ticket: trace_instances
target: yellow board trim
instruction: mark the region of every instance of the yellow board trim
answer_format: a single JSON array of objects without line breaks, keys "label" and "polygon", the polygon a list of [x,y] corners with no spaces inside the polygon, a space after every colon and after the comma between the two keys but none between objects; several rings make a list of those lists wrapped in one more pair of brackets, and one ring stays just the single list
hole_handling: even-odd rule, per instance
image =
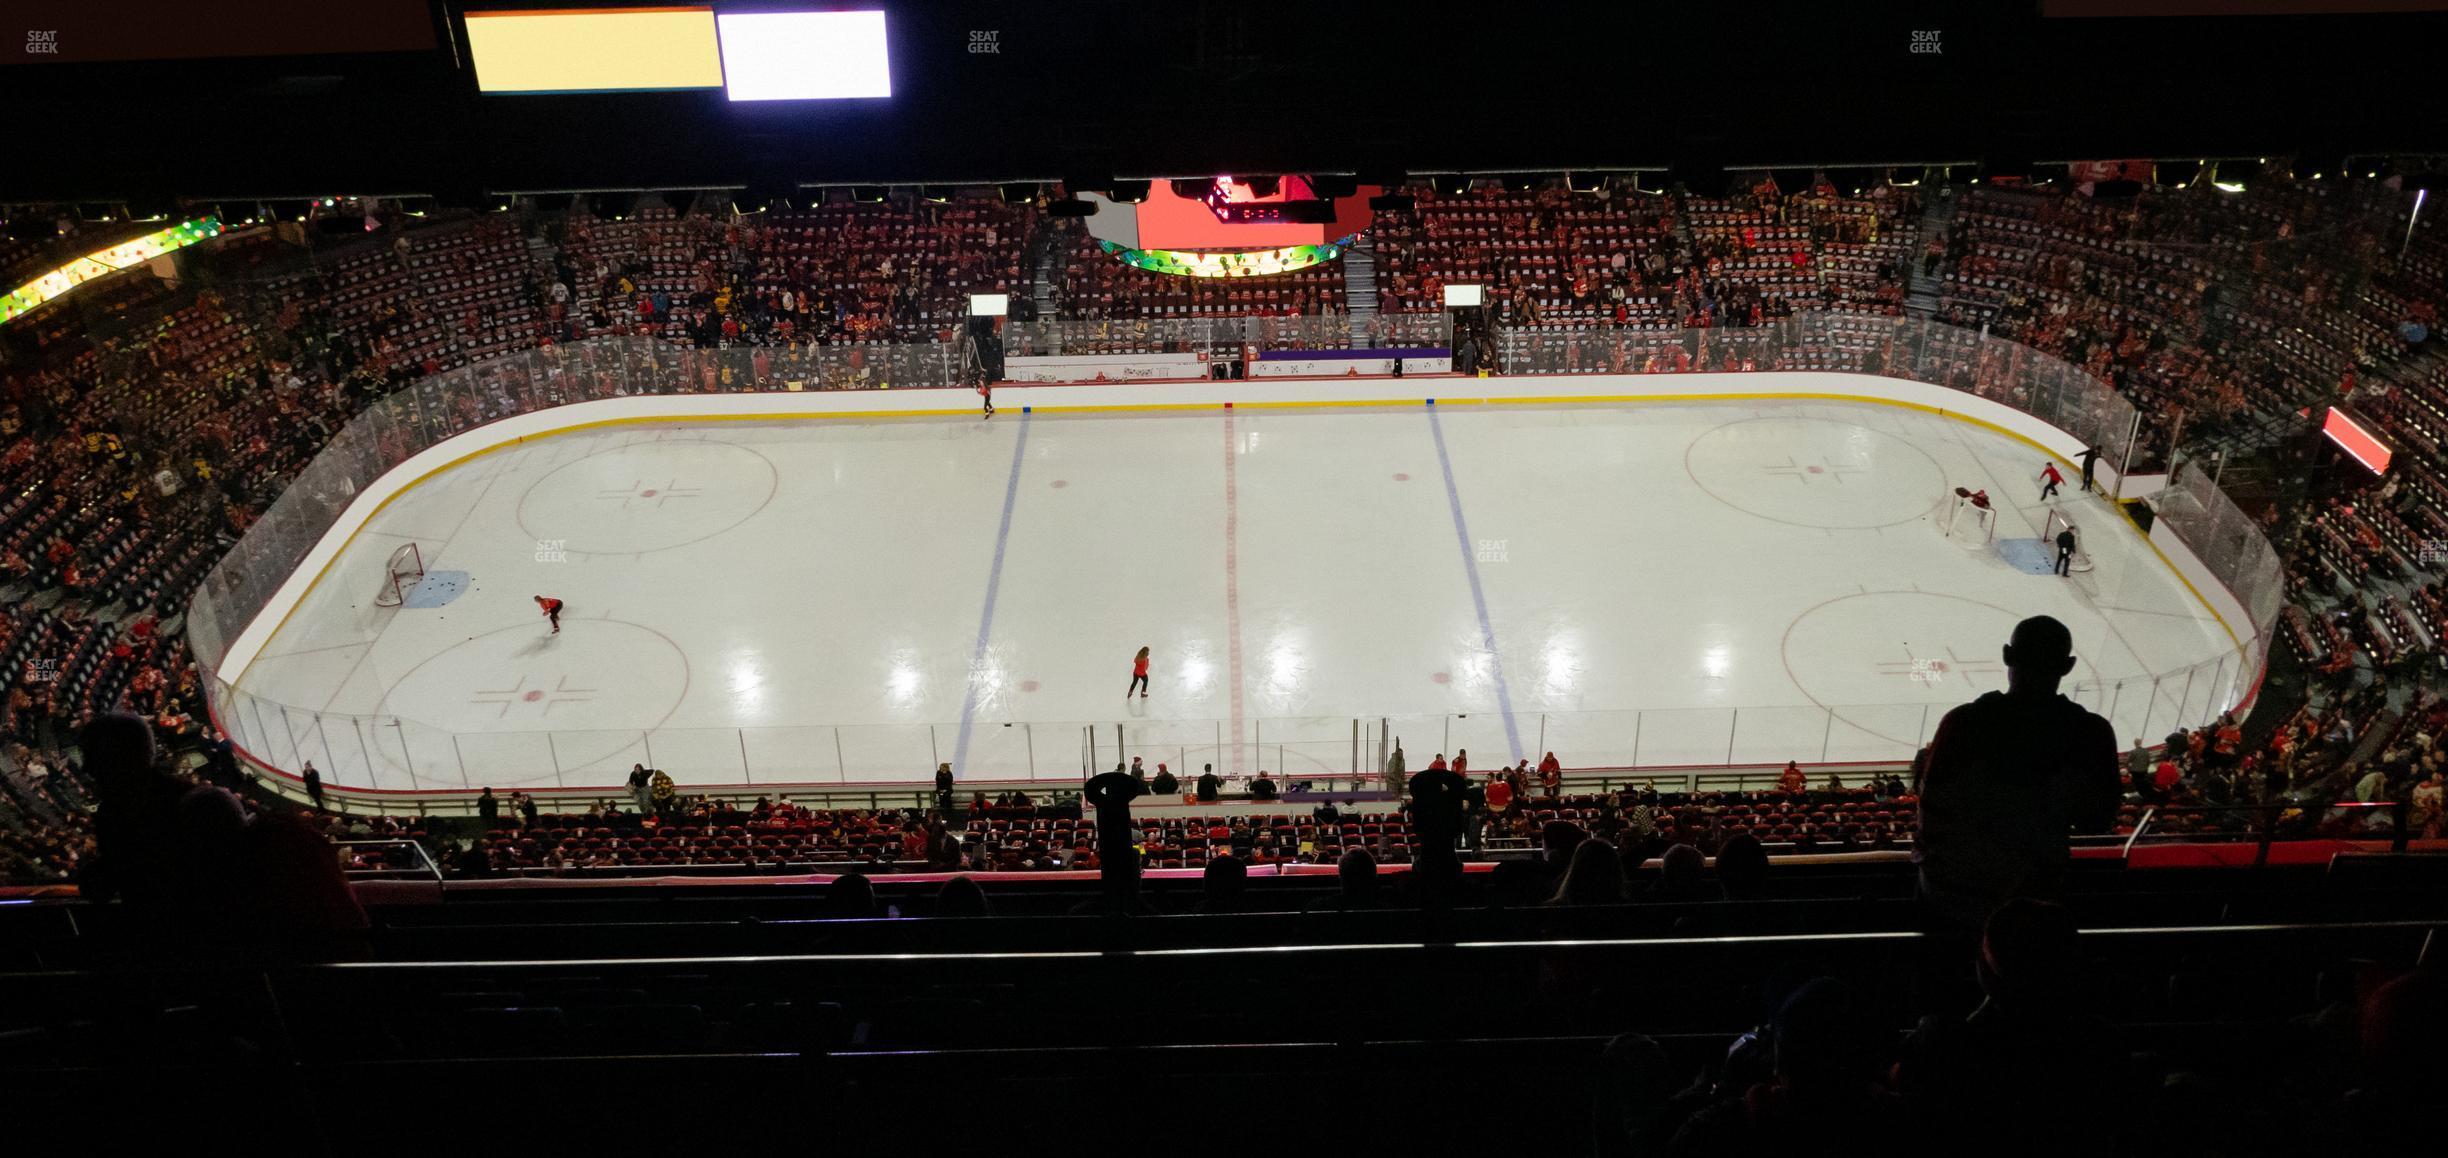
[{"label": "yellow board trim", "polygon": [[[1694,402],[1754,400],[1817,400],[1893,406],[1930,413],[1976,425],[2029,446],[2070,469],[2076,464],[2027,436],[1962,412],[1923,403],[1828,392],[1731,392],[1727,393],[1410,398],[1379,400],[1300,400],[1114,404],[1070,406],[1027,406],[1027,414],[1066,414],[1205,411],[1227,409],[1360,409],[1436,405],[1614,405],[1639,402]],[[968,414],[965,409],[932,411],[886,410],[832,411],[789,411],[747,414],[654,415],[594,420],[510,439],[475,450],[423,472],[387,496],[360,521],[288,609],[230,684],[234,690],[328,573],[349,550],[358,534],[394,501],[430,479],[489,454],[543,440],[611,426],[718,421],[774,422],[819,419],[926,419]],[[2244,646],[2235,629],[2131,519],[2118,520],[2141,540],[2241,650]]]}]

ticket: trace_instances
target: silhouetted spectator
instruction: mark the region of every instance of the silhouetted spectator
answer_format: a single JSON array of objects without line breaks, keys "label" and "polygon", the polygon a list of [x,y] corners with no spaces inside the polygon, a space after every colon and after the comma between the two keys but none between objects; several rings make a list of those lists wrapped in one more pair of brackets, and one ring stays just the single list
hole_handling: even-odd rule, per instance
[{"label": "silhouetted spectator", "polygon": [[984,917],[990,915],[988,899],[983,889],[975,879],[966,875],[957,875],[944,882],[938,891],[935,903],[935,916],[948,918],[969,917]]},{"label": "silhouetted spectator", "polygon": [[1194,783],[1197,800],[1202,803],[1213,803],[1220,799],[1222,780],[1214,772],[1210,763]]},{"label": "silhouetted spectator", "polygon": [[489,830],[495,828],[498,822],[499,804],[490,786],[481,789],[477,804],[478,814],[485,828]]},{"label": "silhouetted spectator", "polygon": [[1907,1044],[1898,1073],[1903,1092],[1932,1137],[1973,1138],[2011,1122],[2019,1148],[2041,1153],[2060,1146],[2087,1148],[2112,1134],[2128,1114],[2121,1086],[2127,1066],[2115,1027],[2088,1008],[2079,983],[2081,952],[2074,921],[2061,905],[2019,898],[2002,904],[1988,922],[1976,965],[1985,1000],[1971,1015],[1958,1021],[1926,1017]]},{"label": "silhouetted spectator", "polygon": [[1838,1139],[1893,1139],[1905,1125],[1902,1101],[1878,1084],[1885,1058],[1882,1033],[1861,996],[1846,983],[1823,976],[1805,983],[1783,1002],[1770,1025],[1773,1077],[1695,1114],[1676,1134],[1667,1154],[1678,1156],[1753,1155],[1782,1157],[1819,1152]]},{"label": "silhouetted spectator", "polygon": [[1942,917],[1961,929],[1979,929],[1998,904],[2016,896],[2055,897],[2069,860],[2069,831],[2102,831],[2112,825],[2121,796],[2114,733],[2104,719],[2057,693],[2059,682],[2075,665],[2069,630],[2054,618],[2039,615],[2020,622],[2004,651],[2009,687],[1951,710],[1934,735],[1920,791],[1919,829],[1914,853],[1924,890]]},{"label": "silhouetted spectator", "polygon": [[[323,781],[319,771],[310,760],[303,765],[302,780],[312,808],[318,812],[324,810],[325,806]],[[224,783],[223,788],[230,787]]]},{"label": "silhouetted spectator", "polygon": [[1410,795],[1409,814],[1416,836],[1421,859],[1458,860],[1457,844],[1461,836],[1464,811],[1465,778],[1445,767],[1440,758],[1428,768],[1413,776],[1409,784]]},{"label": "silhouetted spectator", "polygon": [[1177,795],[1180,790],[1178,778],[1170,772],[1165,764],[1160,763],[1156,772],[1149,782],[1148,787],[1150,794],[1168,796]]},{"label": "silhouetted spectator", "polygon": [[1552,905],[1588,905],[1621,903],[1624,899],[1624,883],[1619,859],[1614,849],[1603,841],[1588,839],[1576,843],[1569,865],[1548,903]]},{"label": "silhouetted spectator", "polygon": [[1117,766],[1115,770],[1090,778],[1083,791],[1083,801],[1094,808],[1099,856],[1110,858],[1116,851],[1130,849],[1135,844],[1131,815],[1132,802],[1147,790],[1144,783]]},{"label": "silhouetted spectator", "polygon": [[1642,895],[1641,900],[1668,903],[1683,903],[1724,899],[1722,892],[1714,882],[1705,879],[1706,858],[1699,848],[1689,844],[1676,844],[1666,850],[1661,859],[1660,875]]},{"label": "silhouetted spectator", "polygon": [[1250,792],[1252,799],[1262,801],[1272,801],[1278,798],[1278,784],[1262,769],[1251,784]]},{"label": "silhouetted spectator", "polygon": [[1715,860],[1715,875],[1726,897],[1733,900],[1759,899],[1766,895],[1766,880],[1769,868],[1769,858],[1762,843],[1755,836],[1745,833],[1729,839],[1721,848]]},{"label": "silhouetted spectator", "polygon": [[1353,848],[1344,853],[1338,862],[1337,871],[1339,890],[1336,895],[1320,899],[1309,906],[1309,911],[1345,911],[1373,909],[1383,906],[1377,859],[1365,849]]},{"label": "silhouetted spectator", "polygon": [[863,919],[877,917],[880,913],[872,882],[865,874],[854,871],[837,876],[827,887],[822,906],[823,916],[828,919]]},{"label": "silhouetted spectator", "polygon": [[1210,859],[1204,870],[1202,880],[1203,890],[1201,899],[1192,911],[1200,913],[1229,913],[1242,911],[1247,882],[1247,865],[1240,859],[1231,855],[1220,855]]},{"label": "silhouetted spectator", "polygon": [[159,917],[178,906],[193,883],[179,820],[181,802],[191,794],[208,790],[185,784],[159,769],[152,731],[142,719],[127,713],[107,713],[88,722],[78,735],[86,772],[94,779],[100,800],[94,823],[96,853],[84,864],[79,886],[88,899],[121,899],[131,908]]}]

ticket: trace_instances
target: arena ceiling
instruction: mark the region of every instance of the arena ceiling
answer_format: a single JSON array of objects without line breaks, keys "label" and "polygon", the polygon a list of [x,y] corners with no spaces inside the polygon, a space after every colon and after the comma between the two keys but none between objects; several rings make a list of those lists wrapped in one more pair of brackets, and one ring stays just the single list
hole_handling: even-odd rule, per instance
[{"label": "arena ceiling", "polygon": [[[2055,17],[2041,0],[1713,0],[1706,2],[1447,4],[1436,0],[1264,3],[1230,0],[825,0],[821,6],[886,8],[893,25],[894,96],[882,102],[729,104],[718,91],[482,97],[463,58],[464,7],[537,7],[537,0],[355,0],[288,23],[278,43],[232,27],[198,45],[150,23],[152,10],[196,12],[165,0],[22,0],[0,16],[0,80],[17,136],[0,176],[0,203],[48,198],[269,196],[329,191],[481,191],[842,181],[897,183],[1327,171],[1543,170],[1681,164],[1787,165],[2448,151],[2448,101],[2431,68],[2448,40],[2448,14],[2432,11],[2283,16]],[[422,9],[434,47],[366,51],[339,14],[355,4]],[[45,23],[71,25],[51,40],[71,51],[38,51]],[[144,30],[120,45],[109,28]]]}]

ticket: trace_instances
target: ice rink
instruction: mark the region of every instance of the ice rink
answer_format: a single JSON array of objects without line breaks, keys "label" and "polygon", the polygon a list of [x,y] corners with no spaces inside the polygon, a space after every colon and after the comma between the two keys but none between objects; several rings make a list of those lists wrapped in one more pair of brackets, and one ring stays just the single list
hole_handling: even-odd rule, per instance
[{"label": "ice rink", "polygon": [[[1552,750],[1570,767],[1905,758],[1950,706],[2004,684],[1998,649],[2018,618],[2046,612],[2072,627],[2080,660],[2070,691],[2133,739],[2214,714],[2206,665],[2235,655],[2235,641],[2135,530],[2098,497],[2063,496],[2096,567],[2073,580],[2019,570],[1994,548],[1965,549],[1938,530],[1951,486],[1983,487],[1999,500],[1998,543],[2040,534],[2039,450],[1984,427],[1920,410],[1872,403],[1723,401],[1367,408],[624,425],[555,436],[475,459],[414,486],[361,530],[243,673],[233,726],[252,749],[290,769],[311,758],[330,782],[378,789],[609,785],[640,761],[690,784],[916,781],[947,760],[965,777],[1074,780],[1091,760],[1338,776],[1375,761],[1381,734],[1398,736],[1414,768],[1461,747],[1479,768]],[[413,539],[430,576],[408,607],[375,607],[386,557]],[[1152,696],[1125,701],[1133,652],[1152,648]],[[535,594],[567,601],[566,629],[549,636]]]}]

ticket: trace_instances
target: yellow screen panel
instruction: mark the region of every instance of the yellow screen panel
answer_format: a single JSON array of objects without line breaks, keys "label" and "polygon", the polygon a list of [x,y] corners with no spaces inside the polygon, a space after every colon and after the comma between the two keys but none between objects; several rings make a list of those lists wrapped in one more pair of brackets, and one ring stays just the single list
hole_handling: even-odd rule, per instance
[{"label": "yellow screen panel", "polygon": [[488,93],[535,93],[720,88],[724,82],[715,21],[711,7],[679,7],[599,10],[468,11],[465,24],[480,91]]}]

